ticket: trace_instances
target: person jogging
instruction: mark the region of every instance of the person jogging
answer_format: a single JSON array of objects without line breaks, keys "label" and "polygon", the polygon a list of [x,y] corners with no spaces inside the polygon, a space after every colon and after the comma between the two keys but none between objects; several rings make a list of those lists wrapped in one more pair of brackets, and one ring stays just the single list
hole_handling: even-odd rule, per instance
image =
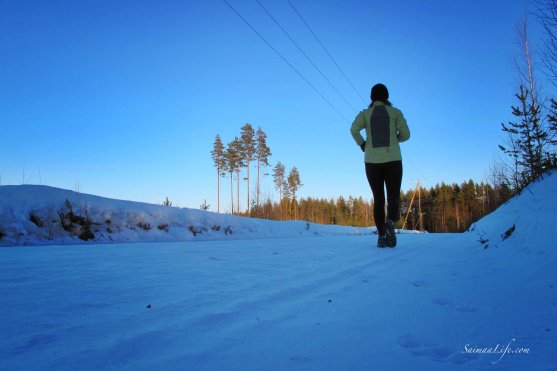
[{"label": "person jogging", "polygon": [[[391,104],[387,87],[380,83],[373,86],[371,90],[371,103],[368,108],[361,111],[355,118],[350,130],[355,141],[365,154],[364,158],[366,175],[374,197],[374,215],[378,236],[377,247],[395,247],[397,242],[394,226],[400,216],[400,191],[403,171],[401,151],[399,143],[410,139],[410,131],[402,112]],[[386,220],[385,218],[385,188],[386,186],[388,208]],[[366,130],[366,139],[359,133],[364,129]]]}]

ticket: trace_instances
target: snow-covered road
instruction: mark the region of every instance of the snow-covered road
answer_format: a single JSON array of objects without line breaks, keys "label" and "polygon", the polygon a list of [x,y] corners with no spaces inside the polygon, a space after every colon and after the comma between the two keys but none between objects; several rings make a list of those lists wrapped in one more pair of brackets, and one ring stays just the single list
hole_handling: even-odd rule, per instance
[{"label": "snow-covered road", "polygon": [[[0,248],[0,369],[134,369],[229,370],[469,370],[550,369],[557,364],[555,327],[557,278],[554,272],[557,254],[550,250],[545,254],[482,248],[474,234],[400,234],[397,249],[377,249],[374,236],[339,236],[166,243]],[[529,348],[529,354],[475,354],[470,349],[504,347],[510,342],[510,349]]]}]

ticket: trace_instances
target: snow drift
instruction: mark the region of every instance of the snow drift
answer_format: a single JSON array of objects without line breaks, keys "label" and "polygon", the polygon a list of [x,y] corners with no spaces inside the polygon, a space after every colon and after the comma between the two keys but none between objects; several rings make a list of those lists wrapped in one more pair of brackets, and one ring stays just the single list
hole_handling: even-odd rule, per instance
[{"label": "snow drift", "polygon": [[195,209],[181,208],[112,199],[45,186],[34,185],[0,186],[0,246],[22,245],[141,242],[162,242],[198,240],[241,239],[250,238],[291,237],[305,235],[347,235],[370,234],[376,231],[375,227],[363,228],[316,224],[299,221],[280,222],[261,219],[239,217],[227,214],[219,214]]},{"label": "snow drift", "polygon": [[[220,214],[194,209],[170,207],[138,202],[111,199],[47,186],[34,185],[0,186],[0,246],[141,242],[168,242],[179,241],[290,237],[320,235],[363,235],[375,233],[376,227],[361,228],[310,223],[303,221],[291,221],[281,222]],[[554,220],[554,209],[557,204],[557,176],[554,171],[541,180],[532,184],[522,192],[492,213],[471,226],[469,231],[477,235],[478,241],[486,248],[501,246],[511,236],[518,245],[546,243],[551,240],[547,226]],[[402,233],[417,233],[414,231],[398,231]]]},{"label": "snow drift", "polygon": [[486,248],[492,248],[503,247],[507,244],[523,249],[527,249],[537,246],[557,247],[557,243],[554,238],[557,200],[557,171],[553,171],[537,181],[532,183],[518,195],[508,201],[493,212],[475,223],[469,228],[469,232],[476,234],[479,242]]}]

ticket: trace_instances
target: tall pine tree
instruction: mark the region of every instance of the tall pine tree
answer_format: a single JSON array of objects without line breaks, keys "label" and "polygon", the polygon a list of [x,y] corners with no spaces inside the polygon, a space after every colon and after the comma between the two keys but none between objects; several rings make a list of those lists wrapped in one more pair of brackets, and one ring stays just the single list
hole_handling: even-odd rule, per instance
[{"label": "tall pine tree", "polygon": [[279,206],[281,213],[282,211],[282,204],[283,194],[285,182],[285,167],[280,161],[274,166],[273,171],[273,176],[275,187],[275,188],[279,193]]},{"label": "tall pine tree", "polygon": [[245,125],[241,127],[242,154],[243,159],[246,167],[247,167],[247,210],[248,216],[250,213],[250,162],[254,160],[256,151],[255,131],[252,126],[248,122]]},{"label": "tall pine tree", "polygon": [[[301,186],[303,185],[301,182],[299,173],[296,167],[294,166],[291,170],[287,178],[288,188],[291,194],[291,206],[293,205],[297,202],[296,199],[296,193]],[[298,218],[297,217],[297,208],[295,208],[295,214],[294,219]]]},{"label": "tall pine tree", "polygon": [[243,153],[243,148],[242,141],[236,136],[231,143],[232,152],[234,153],[235,159],[234,168],[234,172],[236,172],[237,180],[237,214],[240,214],[240,205],[241,201],[240,196],[240,178],[241,168],[245,166],[245,163]]},{"label": "tall pine tree", "polygon": [[220,212],[220,177],[225,175],[225,170],[226,164],[225,151],[224,146],[221,139],[218,133],[214,142],[213,151],[212,149],[211,154],[214,164],[215,168],[217,169],[218,181],[218,201],[217,212],[221,213]]},{"label": "tall pine tree", "polygon": [[233,141],[228,144],[225,156],[226,162],[226,171],[230,174],[231,188],[231,213],[234,214],[234,201],[233,194],[234,196],[233,187],[233,174],[239,169],[240,165],[240,154],[238,150],[238,143],[239,141],[237,137]]},{"label": "tall pine tree", "polygon": [[267,136],[259,126],[256,135],[256,148],[257,170],[258,170],[257,177],[256,201],[256,205],[259,206],[260,190],[260,170],[262,166],[269,166],[268,158],[272,155],[269,147],[267,145],[266,140]]}]

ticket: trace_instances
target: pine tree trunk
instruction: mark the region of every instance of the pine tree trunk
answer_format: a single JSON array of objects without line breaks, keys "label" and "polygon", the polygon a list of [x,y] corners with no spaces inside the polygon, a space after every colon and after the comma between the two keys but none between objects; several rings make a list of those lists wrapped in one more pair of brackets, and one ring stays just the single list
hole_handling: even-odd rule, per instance
[{"label": "pine tree trunk", "polygon": [[442,220],[442,231],[445,232],[447,231],[446,227],[446,223],[445,212],[443,209]]},{"label": "pine tree trunk", "polygon": [[455,202],[455,213],[456,217],[457,231],[460,232],[460,215],[458,206],[458,202]]},{"label": "pine tree trunk", "polygon": [[220,213],[220,169],[218,169],[218,199],[217,208],[217,212]]},{"label": "pine tree trunk", "polygon": [[[534,152],[532,146],[532,139],[530,129],[530,127],[527,127],[526,131],[527,141],[527,148],[529,159],[530,172],[531,176],[531,180],[535,179]],[[523,112],[525,123],[528,123],[527,105],[525,101],[523,103]]]},{"label": "pine tree trunk", "polygon": [[234,215],[234,211],[233,194],[233,172],[230,172],[231,186],[231,214]]},{"label": "pine tree trunk", "polygon": [[279,193],[279,220],[282,220],[282,190],[280,190]]},{"label": "pine tree trunk", "polygon": [[248,177],[247,184],[247,209],[248,217],[250,214],[250,163],[248,160],[247,165],[247,173]]},{"label": "pine tree trunk", "polygon": [[241,204],[240,195],[240,173],[238,170],[237,175],[237,214],[240,215],[240,202]]},{"label": "pine tree trunk", "polygon": [[257,181],[256,198],[256,205],[259,207],[260,186],[260,160],[258,156],[257,167],[257,171],[258,169],[257,176]]},{"label": "pine tree trunk", "polygon": [[292,199],[289,206],[289,220],[292,220],[293,218],[293,205],[294,197],[296,196],[292,195]]}]

